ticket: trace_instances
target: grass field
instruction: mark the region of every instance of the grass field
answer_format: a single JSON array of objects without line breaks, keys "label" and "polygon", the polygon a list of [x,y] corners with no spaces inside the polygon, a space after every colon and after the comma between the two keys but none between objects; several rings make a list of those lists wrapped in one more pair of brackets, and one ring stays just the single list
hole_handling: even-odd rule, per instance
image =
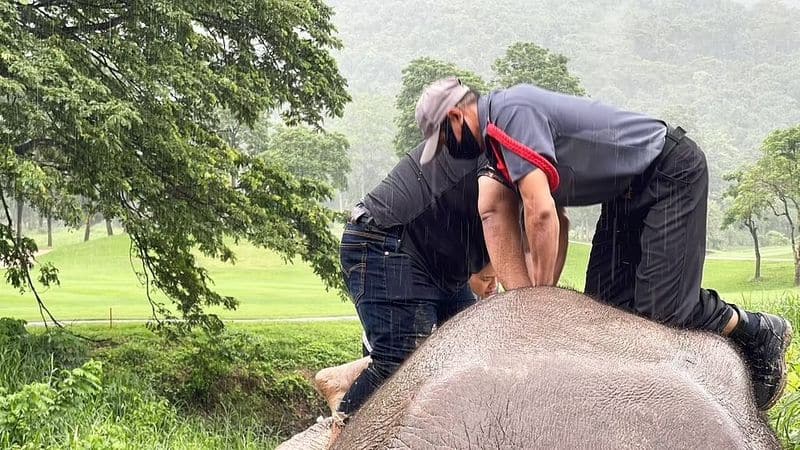
[{"label": "grass field", "polygon": [[[777,247],[764,247],[760,249],[761,256],[763,260],[779,260],[791,262],[792,258],[792,251],[790,246],[781,246]],[[711,251],[708,258],[735,259],[741,259],[754,260],[754,250],[750,247],[745,248],[740,248],[723,251]]]},{"label": "grass field", "polygon": [[[93,230],[93,239],[84,243],[80,232],[59,232],[54,237],[55,249],[39,257],[41,262],[52,261],[60,270],[61,286],[42,291],[43,297],[56,318],[66,321],[81,319],[108,319],[110,309],[116,319],[146,319],[151,309],[145,299],[144,290],[134,274],[129,253],[130,240],[124,235],[104,237],[104,226]],[[235,246],[238,260],[234,266],[201,257],[200,262],[208,268],[219,292],[237,298],[241,303],[236,311],[213,310],[225,319],[233,319],[340,316],[355,314],[350,302],[342,302],[334,292],[328,292],[307,266],[301,262],[287,264],[274,253],[247,245]],[[746,259],[749,249],[739,249],[727,252],[715,252],[706,262],[704,285],[719,290],[728,301],[751,303],[767,302],[780,296],[787,291],[800,292],[792,287],[791,279],[792,273],[791,250],[787,247],[767,248],[763,252],[766,259],[762,267],[762,280],[757,283],[750,282],[754,264]],[[0,316],[20,318],[31,321],[39,320],[39,314],[31,294],[21,295],[6,284],[0,282]],[[562,277],[562,284],[579,289],[584,286],[584,273],[590,246],[582,243],[571,243],[568,261]]]},{"label": "grass field", "polygon": [[[38,258],[43,262],[52,261],[59,269],[61,285],[42,292],[43,297],[56,317],[63,320],[84,319],[107,319],[111,307],[114,318],[148,318],[150,310],[143,288],[133,272],[129,249],[130,242],[126,235],[94,239],[87,243],[73,243],[65,244]],[[223,318],[298,317],[349,315],[354,313],[351,303],[341,301],[335,292],[326,292],[322,283],[307,266],[301,263],[287,264],[276,254],[249,246],[238,246],[236,250],[239,261],[234,265],[201,258],[201,263],[210,270],[219,292],[236,297],[242,303],[237,311],[217,310]],[[0,287],[0,315],[37,321],[38,313],[33,298],[28,294],[22,295],[3,283]]]}]

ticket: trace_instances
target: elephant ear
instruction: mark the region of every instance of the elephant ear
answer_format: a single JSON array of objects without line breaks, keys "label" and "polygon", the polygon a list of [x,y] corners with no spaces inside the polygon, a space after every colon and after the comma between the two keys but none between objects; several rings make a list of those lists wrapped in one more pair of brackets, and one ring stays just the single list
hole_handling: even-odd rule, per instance
[{"label": "elephant ear", "polygon": [[316,423],[304,431],[293,436],[293,437],[279,445],[275,450],[326,450],[330,441],[333,421],[333,417],[323,418],[320,417]]}]

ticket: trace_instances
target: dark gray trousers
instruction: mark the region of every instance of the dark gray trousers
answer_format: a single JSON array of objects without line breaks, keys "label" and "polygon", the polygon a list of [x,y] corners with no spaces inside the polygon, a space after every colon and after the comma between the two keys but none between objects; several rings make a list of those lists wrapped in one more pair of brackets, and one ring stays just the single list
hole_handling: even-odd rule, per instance
[{"label": "dark gray trousers", "polygon": [[660,322],[678,327],[721,332],[731,317],[734,310],[719,298],[715,292],[701,288],[701,283],[705,251],[708,184],[708,172],[705,155],[691,139],[684,137],[655,161],[646,173],[636,179],[627,193],[603,205],[593,240],[586,280],[585,293],[598,299]]}]

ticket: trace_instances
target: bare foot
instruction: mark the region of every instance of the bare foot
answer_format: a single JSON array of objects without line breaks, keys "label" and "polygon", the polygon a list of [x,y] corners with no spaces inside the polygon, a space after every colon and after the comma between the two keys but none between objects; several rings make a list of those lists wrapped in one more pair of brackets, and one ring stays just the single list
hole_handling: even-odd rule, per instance
[{"label": "bare foot", "polygon": [[368,366],[371,361],[371,357],[367,356],[360,359],[341,365],[320,370],[314,377],[314,384],[315,388],[325,399],[330,409],[332,414],[335,414],[342,399],[352,384],[361,373]]}]

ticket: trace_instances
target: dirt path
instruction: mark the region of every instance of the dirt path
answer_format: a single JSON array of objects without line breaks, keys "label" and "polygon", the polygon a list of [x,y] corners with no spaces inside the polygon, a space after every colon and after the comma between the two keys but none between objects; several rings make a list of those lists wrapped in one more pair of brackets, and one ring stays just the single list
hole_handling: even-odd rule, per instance
[{"label": "dirt path", "polygon": [[[38,251],[34,254],[34,258],[37,259],[41,256],[46,254],[52,251],[54,249],[52,248],[47,248]],[[5,265],[1,264],[0,265],[0,269],[5,269],[6,267]]]}]

